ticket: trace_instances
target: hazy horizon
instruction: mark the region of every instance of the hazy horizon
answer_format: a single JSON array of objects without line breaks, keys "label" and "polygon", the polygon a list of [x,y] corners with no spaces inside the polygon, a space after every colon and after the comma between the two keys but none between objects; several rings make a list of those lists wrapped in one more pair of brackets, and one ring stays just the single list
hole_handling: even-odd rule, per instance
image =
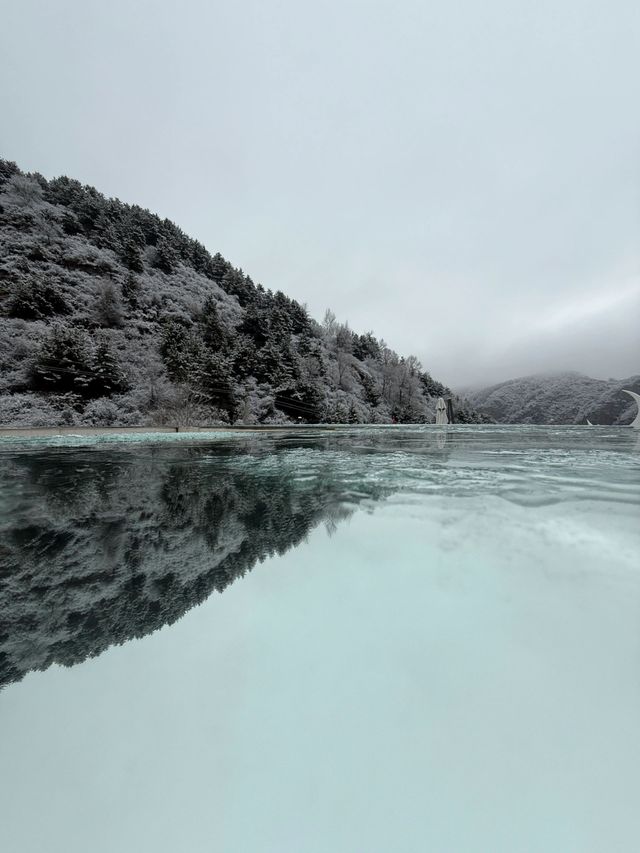
[{"label": "hazy horizon", "polygon": [[504,0],[492,0],[480,8],[467,0],[439,9],[415,2],[368,4],[353,1],[306,7],[290,0],[229,6],[222,3],[114,2],[105,7],[68,0],[49,6],[27,0],[6,9],[0,40],[0,69],[7,84],[0,93],[0,155],[49,178],[65,173],[110,195],[159,213],[268,287],[296,298],[320,321],[327,307],[358,332],[371,329],[402,354],[415,353],[434,376],[455,388],[485,385],[527,374],[576,370],[598,378],[623,378],[640,372],[640,116],[636,108],[640,91],[640,11],[633,2],[540,3],[515,9]]}]

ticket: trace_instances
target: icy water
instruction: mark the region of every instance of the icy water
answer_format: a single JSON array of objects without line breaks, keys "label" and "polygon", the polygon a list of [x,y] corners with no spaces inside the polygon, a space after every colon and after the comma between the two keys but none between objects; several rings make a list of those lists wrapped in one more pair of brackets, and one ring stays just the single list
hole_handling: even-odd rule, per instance
[{"label": "icy water", "polygon": [[82,438],[0,442],[0,850],[10,853],[404,853],[623,853],[639,849],[640,826],[640,436],[631,429],[430,426],[182,436],[134,436],[125,441]]}]

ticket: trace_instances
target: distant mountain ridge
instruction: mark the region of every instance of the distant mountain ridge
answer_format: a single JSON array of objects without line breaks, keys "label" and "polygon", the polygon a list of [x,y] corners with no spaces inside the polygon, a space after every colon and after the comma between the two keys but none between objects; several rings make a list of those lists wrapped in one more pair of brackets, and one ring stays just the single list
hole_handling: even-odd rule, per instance
[{"label": "distant mountain ridge", "polygon": [[[305,307],[281,292],[265,289],[218,254],[213,255],[173,223],[135,205],[106,198],[94,188],[65,177],[47,180],[41,174],[23,174],[15,163],[0,159],[0,424],[9,426],[190,424],[308,422],[350,423],[433,422],[436,398],[451,395],[450,389],[431,377],[414,356],[401,357],[370,332],[358,335],[328,311],[321,325],[309,316]],[[459,422],[483,421],[464,400],[455,399],[454,406]]]},{"label": "distant mountain ridge", "polygon": [[481,389],[465,393],[472,405],[499,423],[554,424],[584,424],[588,420],[595,425],[626,425],[631,423],[637,411],[635,402],[621,391],[626,389],[640,393],[640,374],[624,379],[595,379],[577,372],[565,372],[554,374],[540,374],[516,378]]}]

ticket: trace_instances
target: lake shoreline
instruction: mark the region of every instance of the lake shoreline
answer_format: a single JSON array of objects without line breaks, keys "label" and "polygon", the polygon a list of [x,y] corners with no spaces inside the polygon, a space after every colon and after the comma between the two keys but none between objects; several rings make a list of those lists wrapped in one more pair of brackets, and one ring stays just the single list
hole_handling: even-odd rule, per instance
[{"label": "lake shoreline", "polygon": [[[105,427],[74,426],[36,427],[0,427],[0,438],[30,438],[54,436],[101,436],[137,434],[146,434],[205,433],[257,431],[283,431],[300,428],[295,424],[271,425],[238,425],[232,426],[226,425],[204,426],[165,426]],[[308,425],[303,426],[324,429],[335,428],[332,424],[318,424]]]},{"label": "lake shoreline", "polygon": [[379,429],[404,429],[418,426],[443,430],[459,429],[494,428],[499,431],[512,427],[535,430],[549,428],[557,429],[594,430],[605,428],[617,429],[629,425],[594,425],[586,426],[582,424],[477,424],[464,423],[444,424],[427,423],[411,424],[407,423],[399,424],[382,423],[370,424],[326,423],[290,423],[288,424],[246,424],[195,426],[182,425],[178,426],[80,426],[18,427],[0,426],[0,438],[21,438],[97,436],[106,436],[148,434],[205,434],[222,433],[229,434],[249,432],[285,432],[303,430],[335,431],[342,429],[360,429],[368,427]]}]

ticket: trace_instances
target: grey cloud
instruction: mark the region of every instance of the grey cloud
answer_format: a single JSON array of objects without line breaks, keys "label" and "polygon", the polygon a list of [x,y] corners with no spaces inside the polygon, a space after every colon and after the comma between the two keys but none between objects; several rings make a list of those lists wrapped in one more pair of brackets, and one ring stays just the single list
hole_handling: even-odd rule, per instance
[{"label": "grey cloud", "polygon": [[[304,301],[318,318],[328,306],[357,329],[371,328],[402,352],[414,351],[435,376],[454,385],[490,381],[544,368],[585,370],[598,375],[629,374],[640,369],[639,303],[630,298],[585,318],[580,305],[620,287],[620,278],[640,282],[639,208],[640,94],[640,13],[634,0],[515,4],[501,0],[428,5],[421,2],[257,2],[114,2],[103,4],[66,0],[53,4],[27,0],[7,7],[0,39],[1,107],[0,149],[23,168],[74,176],[109,194],[156,210],[266,284]],[[575,321],[541,329],[540,319],[575,304]]]}]

